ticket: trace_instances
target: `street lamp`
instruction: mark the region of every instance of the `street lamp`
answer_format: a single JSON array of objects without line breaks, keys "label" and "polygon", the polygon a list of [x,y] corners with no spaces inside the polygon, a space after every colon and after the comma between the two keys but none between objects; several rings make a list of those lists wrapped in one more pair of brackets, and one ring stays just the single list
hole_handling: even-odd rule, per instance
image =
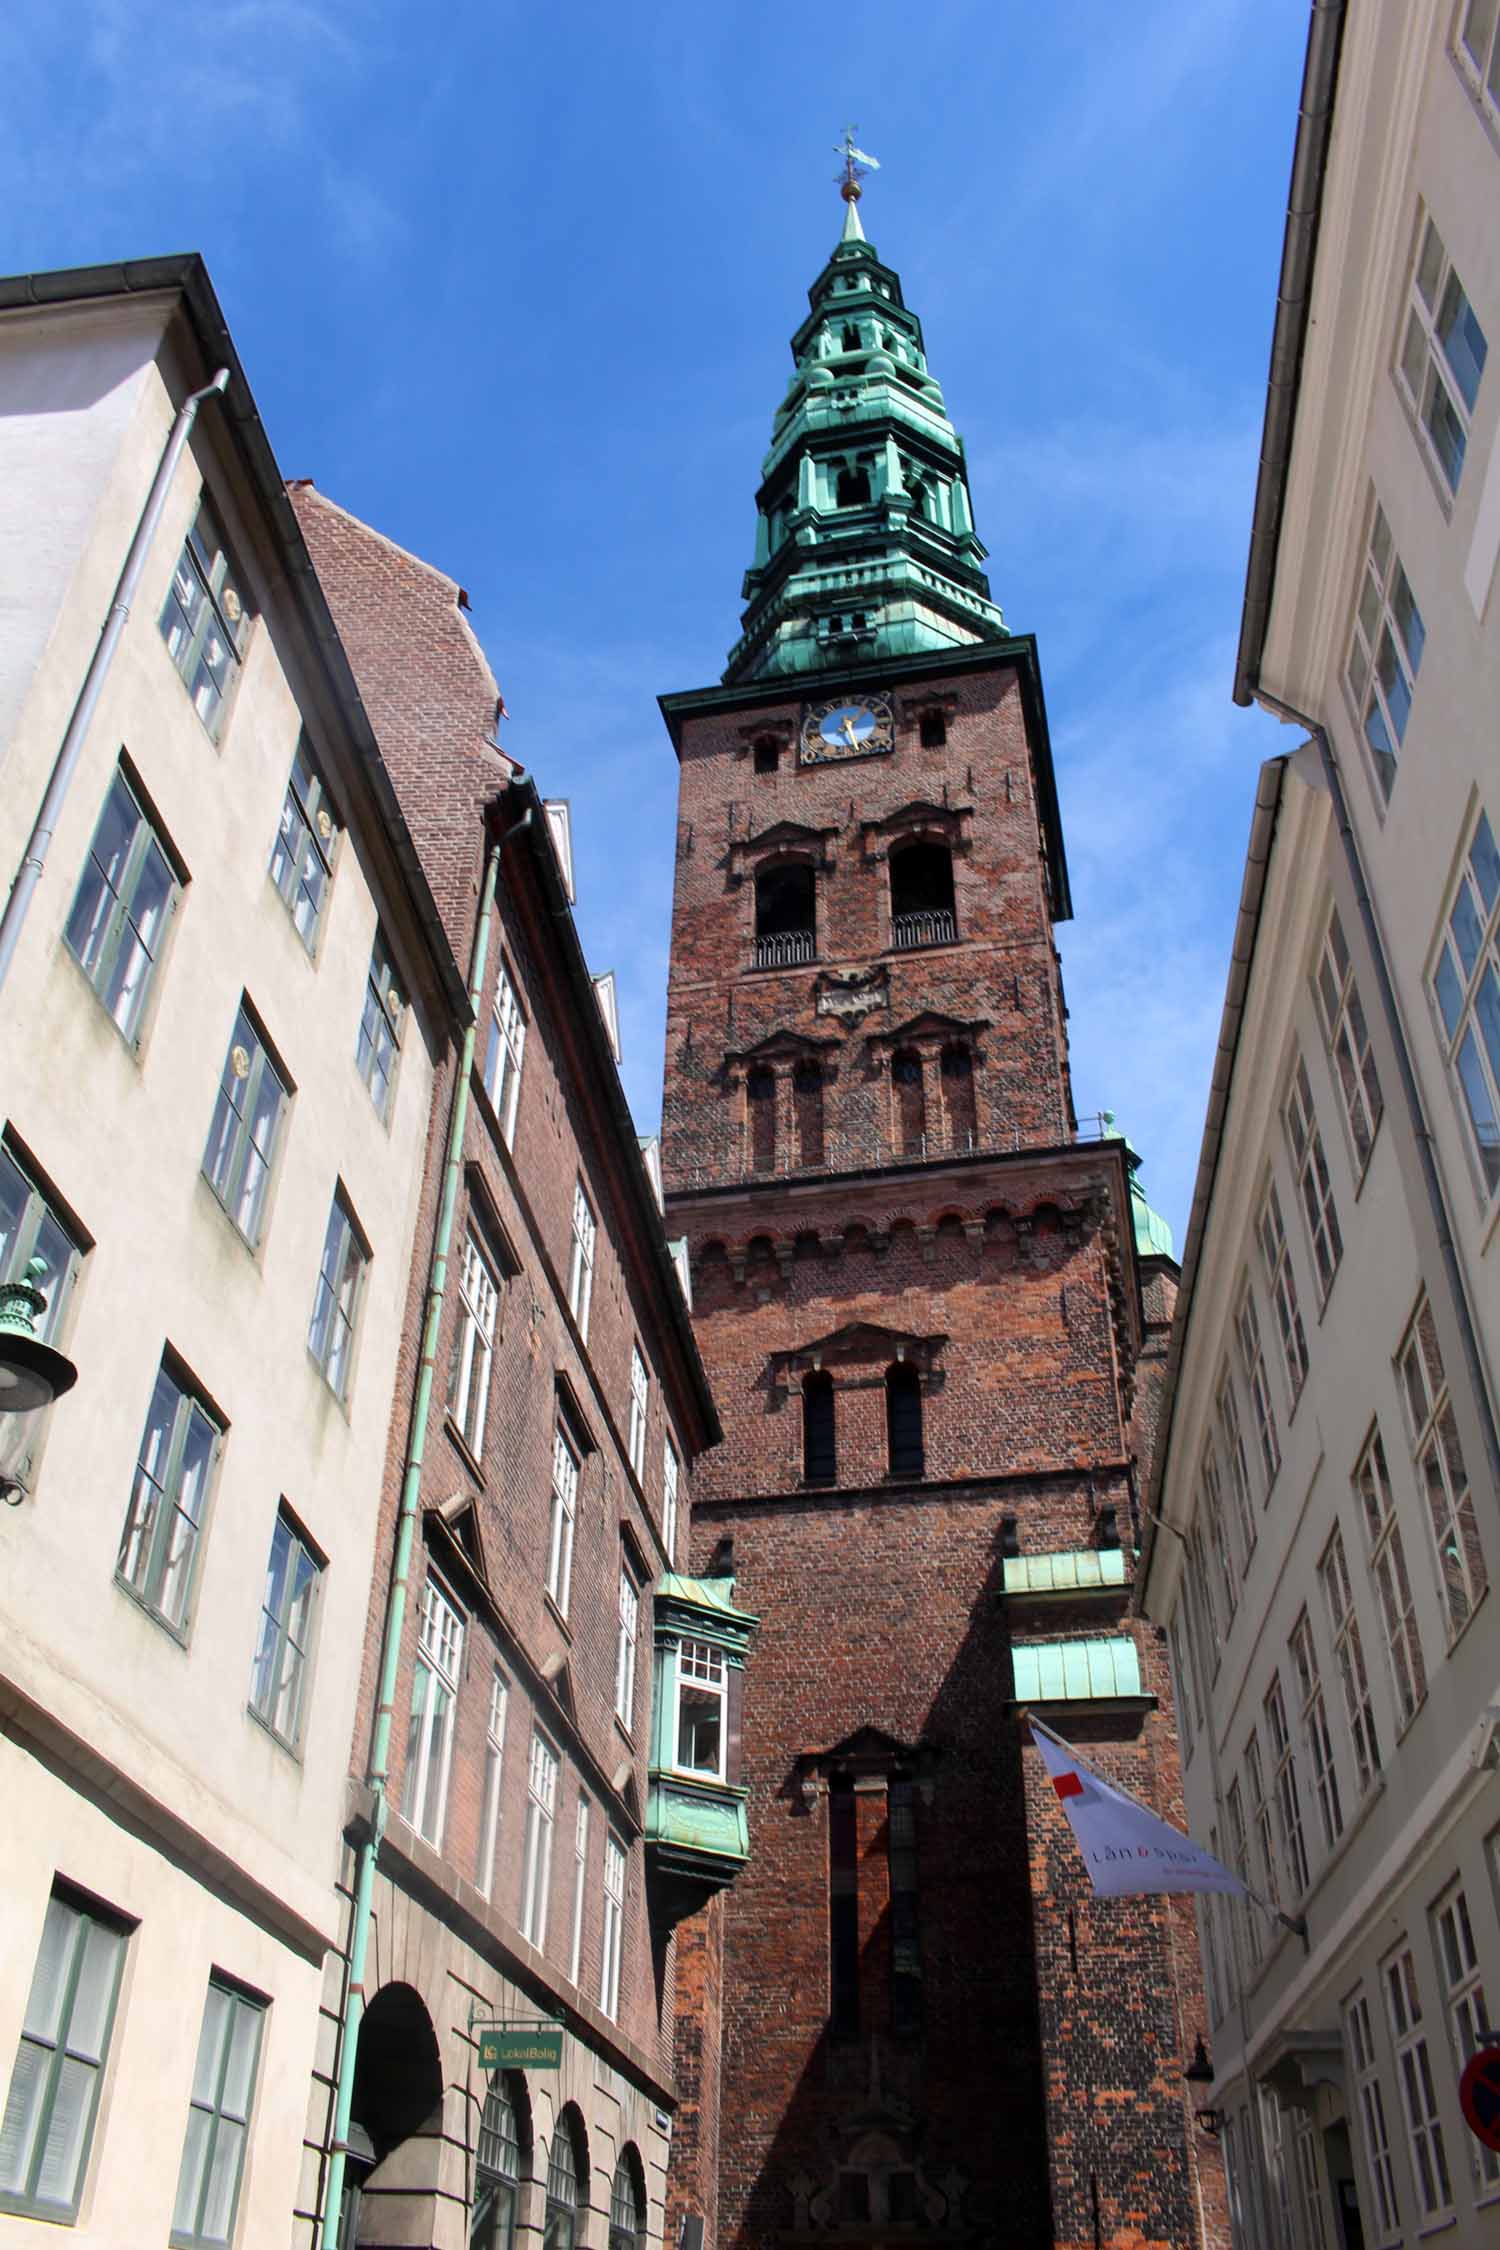
[{"label": "street lamp", "polygon": [[[1197,2035],[1192,2060],[1185,2068],[1183,2074],[1185,2082],[1194,2089],[1207,2088],[1213,2084],[1214,2072],[1201,2032]],[[1211,2105],[1195,2109],[1195,2116],[1199,2127],[1207,2136],[1217,2138],[1228,2113]]]},{"label": "street lamp", "polygon": [[46,1299],[37,1284],[47,1271],[44,1260],[32,1258],[22,1278],[0,1286],[0,1495],[15,1506],[23,1490],[17,1472],[28,1453],[39,1418],[54,1399],[72,1388],[78,1377],[74,1363],[35,1333],[37,1316],[46,1310]]}]

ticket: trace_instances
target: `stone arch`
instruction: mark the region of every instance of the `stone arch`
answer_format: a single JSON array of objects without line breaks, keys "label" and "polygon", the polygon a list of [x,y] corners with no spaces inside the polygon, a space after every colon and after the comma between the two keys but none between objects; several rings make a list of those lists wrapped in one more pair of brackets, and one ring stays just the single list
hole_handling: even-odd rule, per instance
[{"label": "stone arch", "polygon": [[350,2246],[389,2238],[388,2223],[393,2217],[408,2240],[418,2240],[435,2225],[444,2139],[444,2076],[438,2039],[426,2005],[414,1986],[394,1981],[377,1990],[361,2017],[356,2053],[343,2216]]},{"label": "stone arch", "polygon": [[647,2228],[647,2202],[644,2166],[638,2149],[633,2142],[626,2144],[619,2157],[611,2180],[609,2250],[644,2250]]},{"label": "stone arch", "polygon": [[569,2101],[557,2118],[549,2144],[546,2171],[545,2239],[551,2250],[573,2250],[591,2199],[590,2162],[587,2132],[582,2115],[576,2104]]}]

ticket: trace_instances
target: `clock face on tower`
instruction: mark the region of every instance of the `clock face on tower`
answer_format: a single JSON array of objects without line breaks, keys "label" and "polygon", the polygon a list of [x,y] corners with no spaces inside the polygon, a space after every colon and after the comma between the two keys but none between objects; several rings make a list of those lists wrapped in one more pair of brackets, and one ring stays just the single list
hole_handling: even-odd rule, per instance
[{"label": "clock face on tower", "polygon": [[808,707],[804,715],[800,740],[800,763],[809,764],[889,752],[893,747],[893,718],[890,704],[881,697],[869,698],[845,698]]}]

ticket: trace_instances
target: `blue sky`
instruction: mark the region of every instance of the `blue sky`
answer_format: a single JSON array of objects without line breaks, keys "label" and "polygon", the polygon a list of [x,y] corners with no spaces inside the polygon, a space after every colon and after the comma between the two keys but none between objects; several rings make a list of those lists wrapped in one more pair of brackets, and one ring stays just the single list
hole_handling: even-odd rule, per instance
[{"label": "blue sky", "polygon": [[1181,1233],[1186,1220],[1258,762],[1295,741],[1229,697],[1307,11],[1306,0],[936,1],[821,8],[728,0],[539,9],[506,1],[236,0],[182,17],[142,0],[13,0],[0,19],[0,263],[7,272],[202,249],[281,463],[464,582],[512,714],[507,744],[575,813],[582,933],[594,967],[619,974],[627,1088],[643,1131],[658,1117],[676,775],[655,695],[716,680],[737,627],[758,471],[807,290],[840,231],[832,148],[847,120],[883,163],[862,207],[871,239],[900,272],[967,451],[993,588],[1011,626],[1039,636],[1077,917],[1061,931],[1079,1112],[1113,1107],[1144,1154],[1152,1197]]}]

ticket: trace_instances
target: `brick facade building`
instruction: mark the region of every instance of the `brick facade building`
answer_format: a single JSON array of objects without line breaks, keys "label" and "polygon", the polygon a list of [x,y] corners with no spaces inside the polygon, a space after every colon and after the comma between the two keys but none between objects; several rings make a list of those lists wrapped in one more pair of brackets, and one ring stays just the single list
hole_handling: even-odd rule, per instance
[{"label": "brick facade building", "polygon": [[690,1243],[697,1332],[727,1436],[695,1476],[692,1549],[700,1567],[731,1568],[761,1624],[742,1747],[753,1843],[748,1871],[681,1939],[677,2063],[689,2104],[678,2152],[696,2166],[668,2218],[701,2211],[716,2250],[819,2243],[1210,2244],[1221,2241],[1216,2166],[1194,2129],[1181,2072],[1201,2015],[1189,1916],[1169,1900],[1096,1902],[1016,1707],[1043,1709],[1112,1778],[1180,1818],[1170,1689],[1155,1634],[1128,1615],[1136,1510],[1136,1367],[1148,1349],[1147,1415],[1175,1273],[1119,1138],[1077,1138],[1053,923],[1071,910],[1035,644],[1008,633],[981,572],[962,455],[897,280],[862,236],[852,175],[845,237],[814,287],[764,473],[745,627],[721,686],[663,700],[682,768],[662,1139],[670,1230]]}]

